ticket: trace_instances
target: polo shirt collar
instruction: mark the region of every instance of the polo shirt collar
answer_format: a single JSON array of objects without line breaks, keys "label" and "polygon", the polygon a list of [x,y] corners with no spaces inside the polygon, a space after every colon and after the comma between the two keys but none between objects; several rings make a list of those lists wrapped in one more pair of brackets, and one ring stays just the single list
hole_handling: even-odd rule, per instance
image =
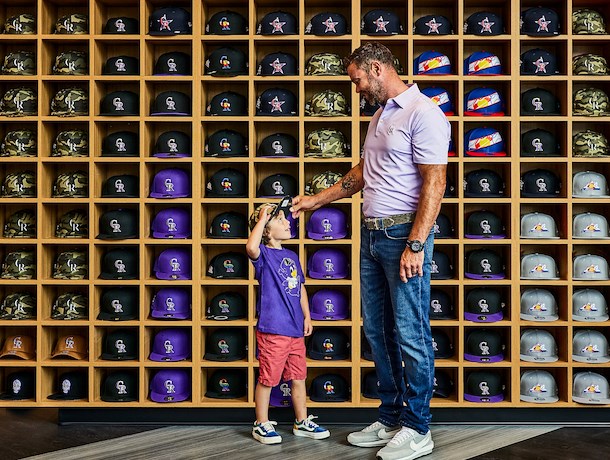
[{"label": "polo shirt collar", "polygon": [[392,101],[401,108],[404,108],[408,103],[419,91],[416,83],[408,85],[408,88],[397,96],[388,100],[388,101]]}]

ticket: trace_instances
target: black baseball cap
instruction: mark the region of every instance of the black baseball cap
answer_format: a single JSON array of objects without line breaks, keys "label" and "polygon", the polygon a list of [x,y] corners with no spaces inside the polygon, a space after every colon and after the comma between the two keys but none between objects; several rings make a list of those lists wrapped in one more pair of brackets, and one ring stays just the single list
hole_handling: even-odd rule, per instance
[{"label": "black baseball cap", "polygon": [[287,195],[294,196],[298,195],[298,190],[297,181],[293,176],[286,174],[273,174],[264,179],[258,189],[257,197],[270,198],[279,198]]},{"label": "black baseball cap", "polygon": [[191,116],[191,99],[187,94],[177,91],[166,91],[158,94],[155,99],[152,106],[150,116]]},{"label": "black baseball cap", "polygon": [[527,75],[546,76],[559,74],[559,72],[555,55],[543,49],[537,48],[523,52],[520,57],[520,71],[521,75]]},{"label": "black baseball cap", "polygon": [[218,214],[214,217],[208,231],[209,238],[247,238],[248,232],[248,224],[246,216],[238,212],[233,211],[229,211]]},{"label": "black baseball cap", "polygon": [[485,36],[499,35],[504,33],[503,17],[492,12],[485,11],[481,11],[472,14],[467,19],[465,23],[464,33]]},{"label": "black baseball cap", "polygon": [[558,35],[560,26],[559,17],[556,11],[547,7],[533,7],[526,10],[521,13],[521,34],[533,36],[549,36]]},{"label": "black baseball cap", "polygon": [[240,328],[219,328],[207,335],[205,353],[202,359],[213,361],[235,361],[244,359],[247,355],[247,335],[245,330]]},{"label": "black baseball cap", "polygon": [[469,213],[467,220],[465,237],[471,239],[501,239],[506,238],[505,226],[498,215],[491,211],[480,210]]},{"label": "black baseball cap", "polygon": [[267,14],[262,18],[258,25],[257,34],[266,35],[293,35],[298,34],[297,21],[294,15],[288,12],[282,11],[276,11]]},{"label": "black baseball cap", "polygon": [[502,337],[498,331],[490,329],[475,329],[468,334],[466,339],[465,348],[464,359],[468,361],[480,363],[492,363],[499,362],[504,360],[504,346],[502,343]]},{"label": "black baseball cap", "polygon": [[435,248],[433,251],[431,266],[431,279],[449,279],[453,278],[453,266],[450,261],[449,257],[446,253],[439,250]]},{"label": "black baseball cap", "polygon": [[454,354],[454,347],[452,342],[447,333],[440,329],[436,328],[432,328],[431,332],[432,336],[432,344],[433,346],[435,359],[446,359],[452,357]]},{"label": "black baseball cap", "polygon": [[504,400],[504,390],[505,386],[501,374],[496,370],[472,371],[466,378],[464,394],[464,399],[469,402],[486,403],[500,402]]},{"label": "black baseball cap", "polygon": [[465,276],[470,279],[485,280],[500,280],[506,278],[505,269],[505,265],[502,256],[497,251],[483,248],[470,251],[465,255],[466,261]]},{"label": "black baseball cap", "polygon": [[207,306],[206,313],[206,319],[219,320],[235,320],[242,319],[247,317],[247,303],[245,298],[239,293],[226,291],[216,295],[210,301]]},{"label": "black baseball cap", "polygon": [[139,301],[138,287],[128,286],[122,287],[117,287],[105,288],[101,294],[100,303],[100,312],[97,317],[98,320],[113,321],[125,321],[138,319]]},{"label": "black baseball cap", "polygon": [[215,132],[207,138],[204,151],[204,156],[209,157],[248,157],[248,146],[247,139],[239,132],[229,129],[224,129]]},{"label": "black baseball cap", "polygon": [[114,91],[104,96],[101,102],[100,116],[139,116],[139,96],[135,93],[131,91]]},{"label": "black baseball cap", "polygon": [[216,13],[210,17],[205,29],[206,34],[215,35],[242,35],[248,33],[248,23],[246,18],[237,12],[229,10],[225,10]]},{"label": "black baseball cap", "polygon": [[339,374],[328,373],[319,375],[312,380],[309,390],[309,395],[311,400],[317,402],[343,402],[348,400],[350,391],[347,381]]},{"label": "black baseball cap", "polygon": [[392,11],[381,9],[374,9],[364,14],[361,25],[361,33],[365,35],[390,35],[403,34],[403,27],[397,14]]},{"label": "black baseball cap", "polygon": [[260,62],[257,69],[257,75],[266,76],[274,76],[278,77],[285,76],[291,76],[298,75],[297,60],[292,54],[279,52],[266,54]]},{"label": "black baseball cap", "polygon": [[130,131],[121,131],[107,135],[102,141],[101,156],[116,157],[122,157],[139,156],[139,138],[138,134]]},{"label": "black baseball cap", "polygon": [[108,58],[103,68],[102,75],[139,75],[139,58],[123,55]]},{"label": "black baseball cap", "polygon": [[279,88],[276,87],[265,90],[257,99],[256,108],[256,115],[263,116],[293,116],[297,114],[297,99],[293,92],[287,89]]},{"label": "black baseball cap", "polygon": [[447,17],[440,15],[426,15],[416,20],[413,29],[415,34],[422,35],[444,35],[453,34],[453,27],[451,22]]},{"label": "black baseball cap", "polygon": [[36,387],[35,380],[35,369],[28,369],[26,370],[22,370],[10,373],[6,377],[5,391],[0,396],[0,400],[22,400],[35,398],[35,391]]},{"label": "black baseball cap", "polygon": [[139,34],[139,23],[138,19],[122,16],[124,17],[116,17],[108,19],[105,26],[103,30],[103,34]]},{"label": "black baseball cap", "polygon": [[182,8],[176,7],[169,7],[167,8],[160,8],[154,11],[149,17],[149,35],[156,36],[190,35],[192,32],[192,27],[191,16],[189,12]]},{"label": "black baseball cap", "polygon": [[248,75],[248,59],[245,53],[238,49],[231,47],[222,47],[212,51],[207,57],[204,66],[205,73],[209,75],[222,77],[229,76]]},{"label": "black baseball cap", "polygon": [[221,279],[243,279],[247,278],[248,272],[248,265],[246,256],[244,254],[235,252],[224,252],[213,257],[208,266],[208,275],[214,278]]},{"label": "black baseball cap", "polygon": [[449,217],[446,214],[440,213],[437,217],[433,226],[434,238],[439,239],[454,238],[455,234],[454,228]]},{"label": "black baseball cap", "polygon": [[552,115],[560,115],[560,105],[559,101],[554,94],[547,90],[542,88],[534,88],[528,90],[521,94],[521,115],[537,116]]},{"label": "black baseball cap", "polygon": [[55,387],[56,392],[48,396],[48,399],[55,400],[71,400],[86,399],[88,394],[87,375],[87,369],[70,371],[59,373],[57,379]]},{"label": "black baseball cap", "polygon": [[183,52],[177,51],[172,51],[160,55],[156,60],[153,71],[153,75],[180,76],[185,76],[192,75],[191,62],[191,56]]},{"label": "black baseball cap", "polygon": [[285,133],[275,133],[264,138],[259,145],[257,152],[257,157],[274,157],[278,158],[291,157],[298,157],[298,153],[299,151],[297,141],[292,135]]},{"label": "black baseball cap", "polygon": [[234,198],[237,197],[247,197],[247,185],[248,183],[245,175],[241,172],[233,168],[223,168],[214,173],[206,184],[206,189],[205,196],[209,198],[228,197]]},{"label": "black baseball cap", "polygon": [[114,239],[118,240],[138,238],[139,230],[138,226],[139,218],[137,210],[131,209],[117,209],[104,212],[99,219],[99,229],[100,233],[97,236],[98,239]]},{"label": "black baseball cap", "polygon": [[230,91],[225,91],[213,96],[210,102],[206,108],[206,115],[219,116],[240,116],[247,115],[247,100],[243,95]]},{"label": "black baseball cap", "polygon": [[499,174],[492,170],[486,169],[483,168],[469,172],[465,177],[464,186],[464,196],[469,198],[492,197],[503,197],[505,185]]},{"label": "black baseball cap", "polygon": [[191,138],[187,133],[180,131],[167,131],[161,134],[160,134],[156,141],[153,151],[153,156],[161,158],[175,158],[192,157]]},{"label": "black baseball cap", "polygon": [[317,328],[311,336],[308,343],[307,352],[309,357],[314,360],[340,360],[348,358],[350,345],[348,337],[342,330],[333,328]]},{"label": "black baseball cap", "polygon": [[492,288],[476,288],[468,292],[466,298],[465,311],[464,316],[466,320],[477,322],[495,322],[503,319],[503,310],[505,306],[500,291]]},{"label": "black baseball cap", "polygon": [[107,251],[102,257],[101,266],[102,268],[100,276],[101,279],[112,279],[116,280],[137,279],[139,275],[139,260],[137,247],[125,247],[121,248],[114,248]]},{"label": "black baseball cap", "polygon": [[455,315],[453,301],[447,292],[437,288],[431,288],[430,297],[430,307],[429,316],[431,320],[437,320],[454,319]]},{"label": "black baseball cap", "polygon": [[446,398],[450,397],[454,390],[454,384],[453,380],[449,374],[449,372],[442,369],[436,368],[434,374],[433,397],[439,397]]},{"label": "black baseball cap", "polygon": [[214,371],[209,377],[207,381],[207,390],[204,397],[218,399],[228,399],[241,398],[247,394],[247,369],[242,369],[222,368]]},{"label": "black baseball cap", "polygon": [[550,170],[538,168],[524,173],[521,178],[521,193],[522,197],[531,198],[555,198],[560,196],[561,190],[561,182],[558,176]]},{"label": "black baseball cap", "polygon": [[135,198],[139,197],[139,176],[126,174],[124,175],[118,175],[109,177],[104,183],[102,187],[102,198]]},{"label": "black baseball cap", "polygon": [[118,329],[107,333],[106,333],[103,344],[101,359],[104,360],[120,361],[127,360],[138,360],[138,334],[136,329]]},{"label": "black baseball cap", "polygon": [[560,145],[555,135],[551,132],[544,129],[532,129],[522,134],[521,139],[521,156],[528,157],[560,156]]},{"label": "black baseball cap", "polygon": [[102,401],[111,402],[130,402],[138,400],[138,381],[137,370],[130,370],[132,369],[112,372],[107,375],[102,382],[101,395]]},{"label": "black baseball cap", "polygon": [[335,12],[323,12],[317,14],[311,18],[305,29],[305,34],[311,34],[319,36],[338,36],[348,34],[348,24],[346,19],[342,14]]}]

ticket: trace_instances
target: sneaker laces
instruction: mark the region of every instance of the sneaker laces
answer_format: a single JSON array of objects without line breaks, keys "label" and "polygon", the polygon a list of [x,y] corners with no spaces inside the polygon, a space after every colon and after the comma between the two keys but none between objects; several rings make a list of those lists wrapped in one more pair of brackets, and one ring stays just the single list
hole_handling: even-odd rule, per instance
[{"label": "sneaker laces", "polygon": [[273,432],[275,432],[274,426],[277,425],[277,422],[273,421],[268,421],[260,424],[264,430],[268,433]]},{"label": "sneaker laces", "polygon": [[382,423],[378,421],[377,421],[361,430],[363,432],[380,431],[378,430],[385,428],[389,428]]},{"label": "sneaker laces", "polygon": [[390,440],[388,444],[400,445],[409,439],[413,439],[416,433],[416,431],[410,428],[403,427],[399,432],[395,434],[393,438]]},{"label": "sneaker laces", "polygon": [[309,415],[307,418],[302,421],[302,424],[308,428],[311,429],[315,429],[319,427],[319,425],[312,420],[319,417],[313,415]]}]

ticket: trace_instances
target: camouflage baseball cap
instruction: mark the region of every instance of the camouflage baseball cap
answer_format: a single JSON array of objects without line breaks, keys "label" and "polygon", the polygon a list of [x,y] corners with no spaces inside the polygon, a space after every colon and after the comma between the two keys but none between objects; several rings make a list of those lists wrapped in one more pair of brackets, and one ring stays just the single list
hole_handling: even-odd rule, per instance
[{"label": "camouflage baseball cap", "polygon": [[591,53],[588,53],[581,55],[573,57],[573,75],[606,75],[610,74],[610,69],[606,59],[600,55]]},{"label": "camouflage baseball cap", "polygon": [[36,238],[36,219],[35,214],[32,210],[24,209],[13,213],[8,218],[5,224],[3,234],[5,238]]},{"label": "camouflage baseball cap", "polygon": [[0,115],[12,117],[15,116],[33,116],[37,115],[37,95],[36,91],[30,88],[23,87],[19,88],[13,88],[6,91],[0,103]]},{"label": "camouflage baseball cap", "polygon": [[23,320],[34,319],[36,315],[36,297],[27,292],[18,292],[7,295],[0,306],[0,320]]},{"label": "camouflage baseball cap", "polygon": [[8,53],[5,57],[2,67],[2,73],[6,75],[36,75],[36,56],[34,52],[21,50],[21,51]]},{"label": "camouflage baseball cap", "polygon": [[315,130],[308,134],[305,145],[305,157],[311,157],[328,158],[345,157],[349,150],[349,146],[346,141],[345,137],[342,132],[335,129],[327,128]]},{"label": "camouflage baseball cap", "polygon": [[55,29],[54,33],[59,34],[88,34],[88,16],[83,14],[75,13],[60,17],[57,21],[55,25]]},{"label": "camouflage baseball cap", "polygon": [[572,22],[573,34],[606,34],[604,19],[602,15],[597,11],[587,8],[581,8],[572,12]]},{"label": "camouflage baseball cap", "polygon": [[37,141],[35,132],[27,129],[21,129],[7,132],[0,146],[0,157],[13,156],[33,157],[37,155]]},{"label": "camouflage baseball cap", "polygon": [[58,254],[53,266],[53,271],[52,278],[56,279],[77,280],[87,279],[88,275],[87,253],[83,250],[75,249],[64,251]]},{"label": "camouflage baseball cap", "polygon": [[55,232],[55,238],[88,238],[88,218],[86,212],[79,210],[71,210],[64,214],[58,219]]},{"label": "camouflage baseball cap", "polygon": [[317,93],[312,96],[305,106],[305,115],[314,116],[347,116],[349,113],[349,107],[346,99],[343,93],[328,89]]},{"label": "camouflage baseball cap", "polygon": [[277,204],[269,203],[263,203],[258,205],[250,216],[248,221],[248,225],[251,231],[254,228],[259,220],[260,212],[266,207],[270,207],[269,214],[272,215],[277,207]]},{"label": "camouflage baseball cap", "polygon": [[53,186],[52,197],[55,198],[88,198],[88,177],[86,172],[82,171],[73,171],[71,172],[63,173],[59,174]]},{"label": "camouflage baseball cap", "polygon": [[36,34],[36,20],[35,16],[27,13],[17,15],[13,16],[6,19],[4,26],[4,33],[9,34]]},{"label": "camouflage baseball cap", "polygon": [[574,115],[589,116],[603,116],[610,115],[610,100],[605,92],[601,89],[588,87],[590,88],[582,88],[575,91],[573,99],[573,111]]},{"label": "camouflage baseball cap", "polygon": [[2,197],[36,198],[36,179],[34,173],[29,171],[20,171],[22,172],[8,173],[5,177],[2,187]]},{"label": "camouflage baseball cap", "polygon": [[81,130],[68,130],[59,132],[54,141],[52,146],[51,157],[58,157],[71,156],[74,157],[87,157],[89,153],[88,138],[88,133]]},{"label": "camouflage baseball cap", "polygon": [[610,143],[603,133],[590,130],[586,130],[573,135],[573,156],[578,157],[601,157],[610,155]]},{"label": "camouflage baseball cap", "polygon": [[88,315],[88,298],[87,296],[77,292],[68,292],[58,296],[53,303],[51,315],[51,319],[60,320],[70,320],[87,319]]},{"label": "camouflage baseball cap", "polygon": [[64,117],[69,116],[84,116],[88,115],[89,106],[88,101],[88,96],[86,91],[80,88],[74,87],[61,89],[56,93],[51,102],[51,115]]},{"label": "camouflage baseball cap", "polygon": [[329,171],[325,171],[325,172],[314,175],[305,188],[305,195],[313,195],[318,193],[330,187],[339,181],[343,176],[339,173]]},{"label": "camouflage baseball cap", "polygon": [[34,250],[26,249],[16,250],[18,251],[8,252],[2,265],[2,271],[0,275],[0,278],[4,279],[23,280],[33,279],[36,274],[36,258]]},{"label": "camouflage baseball cap", "polygon": [[338,54],[327,52],[323,52],[312,55],[309,59],[306,68],[305,75],[316,75],[327,76],[346,75],[347,73],[342,59]]},{"label": "camouflage baseball cap", "polygon": [[88,54],[85,52],[74,50],[62,52],[57,55],[55,59],[55,62],[52,68],[53,74],[58,75],[88,75]]}]

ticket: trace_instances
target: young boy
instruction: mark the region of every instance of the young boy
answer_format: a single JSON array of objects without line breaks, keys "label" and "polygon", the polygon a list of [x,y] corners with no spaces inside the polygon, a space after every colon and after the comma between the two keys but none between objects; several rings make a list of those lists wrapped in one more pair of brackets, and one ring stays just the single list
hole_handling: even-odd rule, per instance
[{"label": "young boy", "polygon": [[303,285],[304,277],[297,255],[292,251],[282,247],[282,241],[291,239],[290,224],[281,210],[276,216],[271,217],[277,206],[270,204],[263,204],[256,209],[250,218],[251,234],[246,245],[246,251],[255,268],[255,277],[259,283],[257,306],[258,321],[256,335],[259,353],[259,377],[255,392],[255,406],[256,420],[253,425],[252,436],[262,444],[276,444],[281,442],[282,438],[274,429],[275,422],[269,421],[268,412],[271,388],[279,384],[282,377],[286,380],[292,380],[292,400],[296,418],[293,427],[293,435],[321,439],[327,438],[331,435],[328,430],[316,424],[313,415],[307,416],[305,379],[307,375],[304,336],[309,336],[312,332],[312,328],[306,291]]}]

